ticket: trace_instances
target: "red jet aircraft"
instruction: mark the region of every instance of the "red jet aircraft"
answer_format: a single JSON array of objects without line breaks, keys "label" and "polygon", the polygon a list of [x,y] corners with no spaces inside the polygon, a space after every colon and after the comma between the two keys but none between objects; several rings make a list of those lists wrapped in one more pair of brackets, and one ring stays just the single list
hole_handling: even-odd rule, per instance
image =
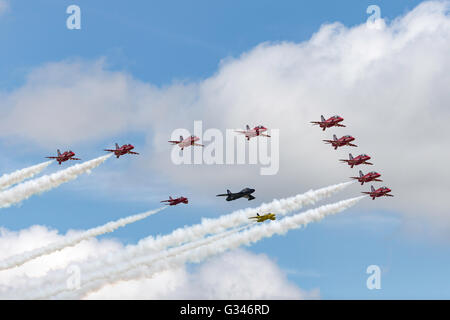
[{"label": "red jet aircraft", "polygon": [[333,146],[335,150],[339,147],[348,145],[349,146],[356,147],[358,146],[349,142],[356,140],[355,139],[355,138],[349,135],[344,136],[338,139],[337,139],[336,135],[333,135],[333,140],[323,140],[324,142],[329,143]]},{"label": "red jet aircraft", "polygon": [[371,157],[365,154],[362,154],[354,158],[350,152],[349,156],[349,160],[340,159],[341,162],[347,162],[351,167],[352,168],[356,165],[364,164],[369,165],[373,165],[372,163],[368,162],[367,161],[371,159]]},{"label": "red jet aircraft", "polygon": [[390,189],[386,187],[382,187],[378,189],[374,190],[376,189],[372,186],[371,187],[371,191],[369,192],[362,192],[363,194],[367,194],[373,199],[371,200],[375,200],[375,198],[385,196],[393,197],[393,195],[387,193],[391,192],[391,189]]},{"label": "red jet aircraft", "polygon": [[314,125],[319,125],[325,132],[326,128],[335,127],[344,127],[346,126],[339,123],[345,120],[341,117],[337,115],[333,116],[326,120],[325,119],[323,115],[321,115],[321,121],[312,121],[310,122]]},{"label": "red jet aircraft", "polygon": [[185,147],[192,146],[200,146],[204,147],[204,145],[196,143],[196,141],[200,140],[201,139],[193,135],[191,135],[191,136],[185,139],[183,139],[183,136],[180,136],[180,140],[178,141],[168,141],[169,143],[176,144],[182,149],[180,150],[184,150]]},{"label": "red jet aircraft", "polygon": [[379,179],[378,178],[382,175],[374,171],[367,173],[369,174],[364,175],[362,171],[360,169],[359,173],[359,177],[352,177],[350,178],[358,180],[361,184],[362,185],[366,182],[376,181],[381,182],[383,181]]},{"label": "red jet aircraft", "polygon": [[168,202],[168,205],[172,206],[176,205],[180,203],[188,204],[188,199],[185,197],[181,197],[174,199],[173,198],[169,196],[169,200],[160,201],[163,202]]},{"label": "red jet aircraft", "polygon": [[267,131],[267,128],[261,125],[257,126],[252,129],[251,130],[249,125],[246,125],[246,130],[244,131],[235,131],[238,133],[244,134],[248,141],[250,138],[260,136],[270,137],[270,135],[263,133]]},{"label": "red jet aircraft", "polygon": [[65,152],[61,154],[60,150],[58,148],[57,152],[57,156],[55,157],[47,157],[45,158],[52,159],[56,159],[56,160],[60,166],[62,164],[60,163],[70,160],[82,160],[78,158],[74,158],[75,154],[74,152],[70,150]]},{"label": "red jet aircraft", "polygon": [[131,151],[132,150],[134,149],[134,146],[130,144],[126,144],[120,147],[119,146],[116,142],[115,147],[116,145],[116,149],[104,149],[104,151],[113,152],[117,158],[118,158],[123,155],[128,154],[132,154],[139,155],[139,153]]}]

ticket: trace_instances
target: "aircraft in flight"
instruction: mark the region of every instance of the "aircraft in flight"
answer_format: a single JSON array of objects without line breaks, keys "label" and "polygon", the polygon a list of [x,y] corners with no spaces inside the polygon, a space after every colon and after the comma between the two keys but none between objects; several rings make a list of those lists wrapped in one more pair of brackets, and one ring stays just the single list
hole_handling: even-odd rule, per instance
[{"label": "aircraft in flight", "polygon": [[268,213],[261,215],[260,216],[258,212],[257,215],[258,216],[249,217],[249,219],[255,219],[256,222],[263,222],[267,220],[276,220],[276,215],[273,213]]},{"label": "aircraft in flight", "polygon": [[341,159],[338,161],[345,162],[352,168],[357,165],[364,164],[369,165],[373,165],[372,163],[368,162],[366,162],[372,158],[366,154],[361,154],[354,158],[350,152],[349,154],[349,160]]},{"label": "aircraft in flight", "polygon": [[227,196],[226,201],[232,201],[243,197],[248,199],[248,201],[255,199],[255,197],[251,195],[254,191],[255,193],[255,189],[247,188],[245,188],[240,191],[241,192],[233,193],[229,190],[228,189],[226,194],[219,194],[216,196]]},{"label": "aircraft in flight", "polygon": [[178,198],[174,199],[170,196],[169,195],[169,200],[164,200],[160,202],[164,203],[162,202],[168,202],[168,205],[172,206],[176,205],[180,203],[188,204],[188,200],[187,198],[182,196]]},{"label": "aircraft in flight", "polygon": [[191,136],[185,139],[181,135],[179,141],[168,141],[169,143],[176,144],[182,149],[180,150],[184,150],[185,147],[192,146],[199,146],[204,147],[204,145],[196,143],[196,141],[200,140],[201,139],[193,135],[191,135]]},{"label": "aircraft in flight", "polygon": [[246,125],[246,130],[244,131],[234,131],[238,133],[244,134],[248,141],[250,138],[260,136],[270,137],[270,135],[263,133],[266,132],[268,130],[267,128],[261,125],[257,126],[252,129],[251,129],[249,125]]},{"label": "aircraft in flight", "polygon": [[139,155],[139,153],[131,151],[132,150],[134,149],[134,146],[130,144],[126,144],[120,147],[119,146],[117,143],[115,145],[116,149],[104,149],[104,151],[112,152],[115,154],[116,158],[118,158],[123,155],[128,154],[132,154]]},{"label": "aircraft in flight", "polygon": [[362,192],[363,194],[367,194],[373,199],[371,200],[375,200],[375,198],[385,196],[393,197],[393,195],[387,193],[391,192],[391,189],[384,186],[380,188],[375,190],[375,189],[372,185],[371,187],[371,191],[369,192]]},{"label": "aircraft in flight", "polygon": [[325,119],[323,115],[321,115],[321,121],[312,121],[310,122],[314,125],[319,125],[325,132],[326,128],[335,127],[344,127],[346,126],[339,123],[345,120],[341,117],[337,115],[334,116],[329,118],[330,119]]},{"label": "aircraft in flight", "polygon": [[45,158],[52,159],[56,159],[56,160],[60,166],[62,164],[60,163],[70,160],[82,160],[79,158],[74,158],[75,154],[74,152],[70,150],[63,153],[62,154],[58,148],[57,152],[57,156],[56,157],[50,156]]},{"label": "aircraft in flight", "polygon": [[334,147],[335,151],[338,147],[347,146],[357,147],[357,145],[350,143],[355,140],[355,138],[349,135],[346,135],[338,139],[337,139],[336,135],[333,135],[333,140],[322,140],[325,142],[330,144]]},{"label": "aircraft in flight", "polygon": [[352,177],[350,178],[358,180],[361,184],[362,185],[366,182],[376,181],[381,182],[383,181],[379,179],[378,178],[382,175],[374,171],[370,172],[369,173],[364,175],[362,171],[360,169],[359,173],[359,177]]}]

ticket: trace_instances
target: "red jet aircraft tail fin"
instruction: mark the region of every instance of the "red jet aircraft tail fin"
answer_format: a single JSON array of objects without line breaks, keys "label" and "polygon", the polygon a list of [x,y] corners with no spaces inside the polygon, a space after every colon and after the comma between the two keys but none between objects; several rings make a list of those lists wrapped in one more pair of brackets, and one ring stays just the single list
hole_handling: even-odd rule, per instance
[{"label": "red jet aircraft tail fin", "polygon": [[321,121],[324,122],[326,121],[323,115],[321,115]]},{"label": "red jet aircraft tail fin", "polygon": [[250,126],[248,125],[246,125],[246,129],[249,130],[250,130]]},{"label": "red jet aircraft tail fin", "polygon": [[334,141],[337,141],[338,140],[336,135],[334,133],[333,137]]},{"label": "red jet aircraft tail fin", "polygon": [[118,144],[119,143],[115,143],[116,149],[117,150],[120,148]]},{"label": "red jet aircraft tail fin", "polygon": [[359,173],[360,177],[363,177],[363,173],[360,169]]},{"label": "red jet aircraft tail fin", "polygon": [[57,149],[57,152],[58,156],[61,156],[61,153],[59,149]]},{"label": "red jet aircraft tail fin", "polygon": [[371,189],[372,190],[370,191],[375,192],[375,189],[372,184]]},{"label": "red jet aircraft tail fin", "polygon": [[349,159],[352,160],[354,159],[351,153],[349,153]]}]

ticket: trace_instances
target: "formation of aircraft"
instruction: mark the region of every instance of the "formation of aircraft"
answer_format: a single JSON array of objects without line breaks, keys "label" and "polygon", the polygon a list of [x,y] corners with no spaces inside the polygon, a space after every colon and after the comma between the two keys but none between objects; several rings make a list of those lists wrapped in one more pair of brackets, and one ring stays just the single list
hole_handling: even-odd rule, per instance
[{"label": "formation of aircraft", "polygon": [[82,160],[79,158],[74,158],[75,154],[74,152],[70,150],[63,153],[62,154],[58,148],[57,152],[57,156],[50,156],[45,158],[52,159],[56,159],[56,160],[60,166],[62,164],[60,163],[70,160]]},{"label": "formation of aircraft", "polygon": [[126,144],[120,147],[119,146],[116,142],[115,147],[115,149],[104,149],[104,151],[111,152],[112,152],[115,154],[116,158],[118,158],[123,155],[128,154],[132,154],[139,155],[139,153],[131,151],[132,150],[134,149],[134,146],[130,144]]},{"label": "formation of aircraft", "polygon": [[358,165],[363,164],[369,165],[373,165],[372,163],[368,162],[366,162],[372,158],[366,154],[362,154],[357,156],[358,157],[353,157],[351,153],[349,153],[349,158],[348,160],[342,159],[340,159],[341,162],[345,162],[350,165],[351,168]]},{"label": "formation of aircraft", "polygon": [[188,204],[188,200],[187,198],[182,196],[178,198],[174,199],[173,199],[170,195],[168,200],[159,201],[162,203],[167,202],[169,206],[174,206],[180,203]]},{"label": "formation of aircraft", "polygon": [[261,215],[260,216],[258,212],[257,215],[258,216],[249,217],[249,219],[254,219],[255,221],[260,223],[265,221],[268,220],[276,220],[276,215],[273,213],[268,213]]},{"label": "formation of aircraft", "polygon": [[[321,114],[321,121],[310,121],[314,125],[318,125],[324,132],[327,128],[336,127],[347,127],[341,123],[344,119],[337,115],[327,119]],[[246,197],[249,201],[256,198],[251,194],[256,190],[248,187],[238,192],[233,193],[228,189],[226,194],[217,194],[218,198],[222,196],[226,197],[226,201],[231,201]],[[345,135],[338,139],[333,133],[333,140],[322,140],[325,142],[332,145],[335,150],[339,147],[346,146],[358,147],[352,143],[355,139],[352,135]],[[253,137],[263,136],[270,137],[270,135],[266,134],[267,128],[261,125],[259,125],[251,129],[249,125],[246,125],[246,130],[242,131],[236,131],[237,133],[244,134],[247,140]],[[374,165],[367,161],[372,158],[366,154],[361,154],[355,157],[349,152],[349,159],[340,159],[341,162],[346,162],[351,168],[361,164]],[[196,142],[201,139],[193,135],[186,138],[180,137],[179,141],[168,141],[168,142],[179,146],[183,151],[185,147],[194,146],[205,146]],[[115,149],[103,149],[105,151],[114,153],[117,158],[126,154],[132,154],[139,155],[139,153],[132,151],[135,147],[129,143],[120,147],[116,142]],[[362,184],[374,181],[380,182],[383,180],[377,179],[382,175],[374,171],[364,174],[360,169],[358,177],[351,177],[351,179],[355,179]],[[367,194],[373,199],[384,196],[393,197],[390,187],[383,187],[376,189],[371,185],[371,191],[361,193]],[[51,159],[56,159],[59,164],[69,160],[82,160],[74,157],[75,153],[70,150],[63,153],[57,150],[57,157],[45,157]],[[260,223],[269,220],[276,220],[276,213],[269,212],[261,215],[259,213],[255,216],[248,218]],[[181,203],[188,204],[188,199],[183,196],[174,199],[170,196],[168,200],[162,200],[161,203],[166,203],[170,206],[174,206]]]},{"label": "formation of aircraft", "polygon": [[[134,146],[130,144],[126,144],[121,147],[116,143],[115,145],[116,149],[104,149],[104,151],[113,152],[116,156],[118,159],[121,155],[130,154],[134,154],[139,155],[139,153],[130,151],[134,149]],[[70,150],[63,153],[62,154],[58,148],[57,152],[57,156],[50,156],[45,158],[51,159],[55,159],[58,163],[60,166],[62,162],[64,162],[70,160],[82,160],[79,158],[74,158],[75,154],[74,152]]]},{"label": "formation of aircraft", "polygon": [[[335,127],[346,127],[340,123],[345,119],[339,116],[334,116],[326,120],[325,121],[325,116],[321,115],[321,121],[311,121],[314,125],[318,125],[325,131],[326,128]],[[361,154],[354,158],[350,152],[349,154],[349,159],[340,159],[339,161],[346,163],[352,168],[361,164],[372,165],[374,164],[367,161],[372,158],[366,154]],[[330,144],[334,147],[335,151],[338,147],[347,146],[357,147],[357,145],[350,143],[356,139],[349,135],[344,136],[338,139],[334,133],[333,140],[322,140],[325,142]],[[359,177],[350,177],[351,179],[355,179],[359,181],[362,185],[367,182],[378,181],[376,182],[380,182],[383,180],[377,179],[382,175],[377,172],[373,171],[365,175],[360,169],[359,173]],[[368,194],[373,200],[378,197],[387,196],[392,197],[394,196],[388,193],[392,191],[387,187],[383,187],[376,189],[371,185],[371,192],[363,192],[364,194]]]},{"label": "formation of aircraft", "polygon": [[366,182],[376,181],[378,182],[382,182],[382,180],[378,179],[378,178],[382,175],[374,171],[370,172],[369,173],[364,175],[362,171],[360,169],[359,173],[359,177],[352,177],[350,178],[358,180],[361,184],[362,185]]},{"label": "formation of aircraft", "polygon": [[248,200],[249,201],[255,199],[255,197],[251,194],[255,192],[255,189],[247,188],[245,188],[240,191],[236,193],[233,193],[229,190],[228,189],[226,194],[219,194],[216,196],[227,196],[226,201],[232,201],[241,198],[247,198]]},{"label": "formation of aircraft", "polygon": [[362,192],[363,194],[367,194],[373,199],[371,200],[375,200],[375,198],[386,196],[391,197],[393,197],[393,195],[388,193],[392,191],[391,190],[390,188],[384,186],[380,188],[376,189],[372,186],[371,187],[371,191],[369,192]]},{"label": "formation of aircraft", "polygon": [[193,135],[191,135],[191,136],[185,139],[181,135],[179,141],[167,141],[170,143],[178,145],[181,149],[182,150],[184,150],[185,147],[194,146],[199,146],[204,147],[204,145],[195,142],[201,139]]},{"label": "formation of aircraft", "polygon": [[345,125],[339,123],[342,122],[344,120],[343,118],[337,115],[333,116],[328,119],[324,119],[326,118],[322,115],[321,116],[321,121],[313,121],[309,122],[312,123],[314,125],[319,125],[325,132],[326,128],[337,127],[345,127]]},{"label": "formation of aircraft", "polygon": [[334,133],[333,138],[333,140],[322,140],[325,142],[330,144],[334,147],[335,151],[338,147],[347,146],[357,147],[357,145],[350,143],[355,140],[355,138],[349,135],[346,135],[338,139],[336,135]]},{"label": "formation of aircraft", "polygon": [[263,133],[267,131],[267,128],[261,125],[259,125],[251,129],[249,125],[246,125],[246,130],[244,131],[234,131],[241,134],[244,134],[247,140],[250,140],[250,138],[259,136],[270,137],[270,135]]}]

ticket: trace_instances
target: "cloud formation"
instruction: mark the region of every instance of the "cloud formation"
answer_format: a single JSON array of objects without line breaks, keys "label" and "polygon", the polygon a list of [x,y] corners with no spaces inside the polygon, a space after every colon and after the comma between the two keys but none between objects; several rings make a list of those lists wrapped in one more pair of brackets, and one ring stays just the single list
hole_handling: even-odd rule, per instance
[{"label": "cloud formation", "polygon": [[[153,278],[117,282],[87,296],[88,299],[241,299],[315,299],[320,297],[318,290],[305,291],[299,288],[288,280],[285,272],[278,267],[275,262],[263,254],[254,254],[242,249],[238,249],[213,258],[191,270],[187,267],[168,270],[157,274]],[[20,286],[23,281],[43,276],[52,270],[60,269],[67,270],[67,279],[71,276],[69,267],[81,263],[86,260],[124,250],[124,246],[117,241],[90,239],[77,245],[36,259],[14,269],[1,271],[0,276],[0,288],[6,291],[8,287]],[[0,230],[0,255],[1,259],[29,250],[35,249],[76,236],[80,231],[70,231],[64,236],[55,231],[42,226],[33,226],[18,232],[10,231],[4,228]],[[260,277],[267,277],[270,281],[260,281]],[[257,269],[259,277],[254,276]]]},{"label": "cloud formation", "polygon": [[305,291],[290,283],[284,271],[281,270],[277,264],[264,254],[255,254],[245,250],[237,249],[209,260],[190,271],[185,267],[162,272],[153,278],[121,282],[106,286],[99,291],[88,295],[86,299],[319,299],[320,295],[318,290]]},{"label": "cloud formation", "polygon": [[[362,169],[380,171],[385,184],[392,188],[396,197],[387,201],[376,201],[376,208],[401,211],[409,216],[426,217],[450,228],[449,207],[450,171],[445,170],[449,156],[446,146],[450,138],[450,133],[446,128],[450,114],[450,56],[450,30],[449,1],[430,1],[421,4],[411,11],[391,22],[379,21],[377,29],[364,24],[349,28],[339,23],[325,24],[309,40],[302,42],[263,43],[238,57],[225,59],[213,76],[198,82],[174,83],[160,88],[139,80],[124,72],[108,70],[104,61],[69,61],[50,63],[32,71],[22,87],[7,94],[1,105],[0,132],[3,136],[18,137],[38,145],[51,144],[90,143],[133,130],[143,132],[147,137],[139,163],[133,170],[136,180],[155,173],[173,183],[208,195],[225,186],[240,188],[250,180],[256,185],[278,185],[277,190],[262,187],[257,191],[260,198],[276,197],[300,190],[329,184],[356,173],[336,160],[348,157],[348,152],[370,154],[375,166]],[[170,162],[170,148],[166,142],[175,128],[191,129],[195,120],[203,120],[204,128],[217,128],[221,130],[259,124],[280,129],[280,170],[276,176],[264,177],[256,176],[260,169],[250,165],[230,166],[176,166]],[[320,115],[341,114],[347,127],[323,131],[310,126],[309,121],[319,119]],[[333,135],[354,134],[358,148],[345,148],[336,152],[321,142]],[[52,114],[51,118],[34,121],[43,114]],[[54,130],[64,130],[65,135],[53,135]],[[209,179],[213,174],[221,179]],[[375,208],[372,202],[367,208]],[[355,187],[354,192],[362,191]]]}]

